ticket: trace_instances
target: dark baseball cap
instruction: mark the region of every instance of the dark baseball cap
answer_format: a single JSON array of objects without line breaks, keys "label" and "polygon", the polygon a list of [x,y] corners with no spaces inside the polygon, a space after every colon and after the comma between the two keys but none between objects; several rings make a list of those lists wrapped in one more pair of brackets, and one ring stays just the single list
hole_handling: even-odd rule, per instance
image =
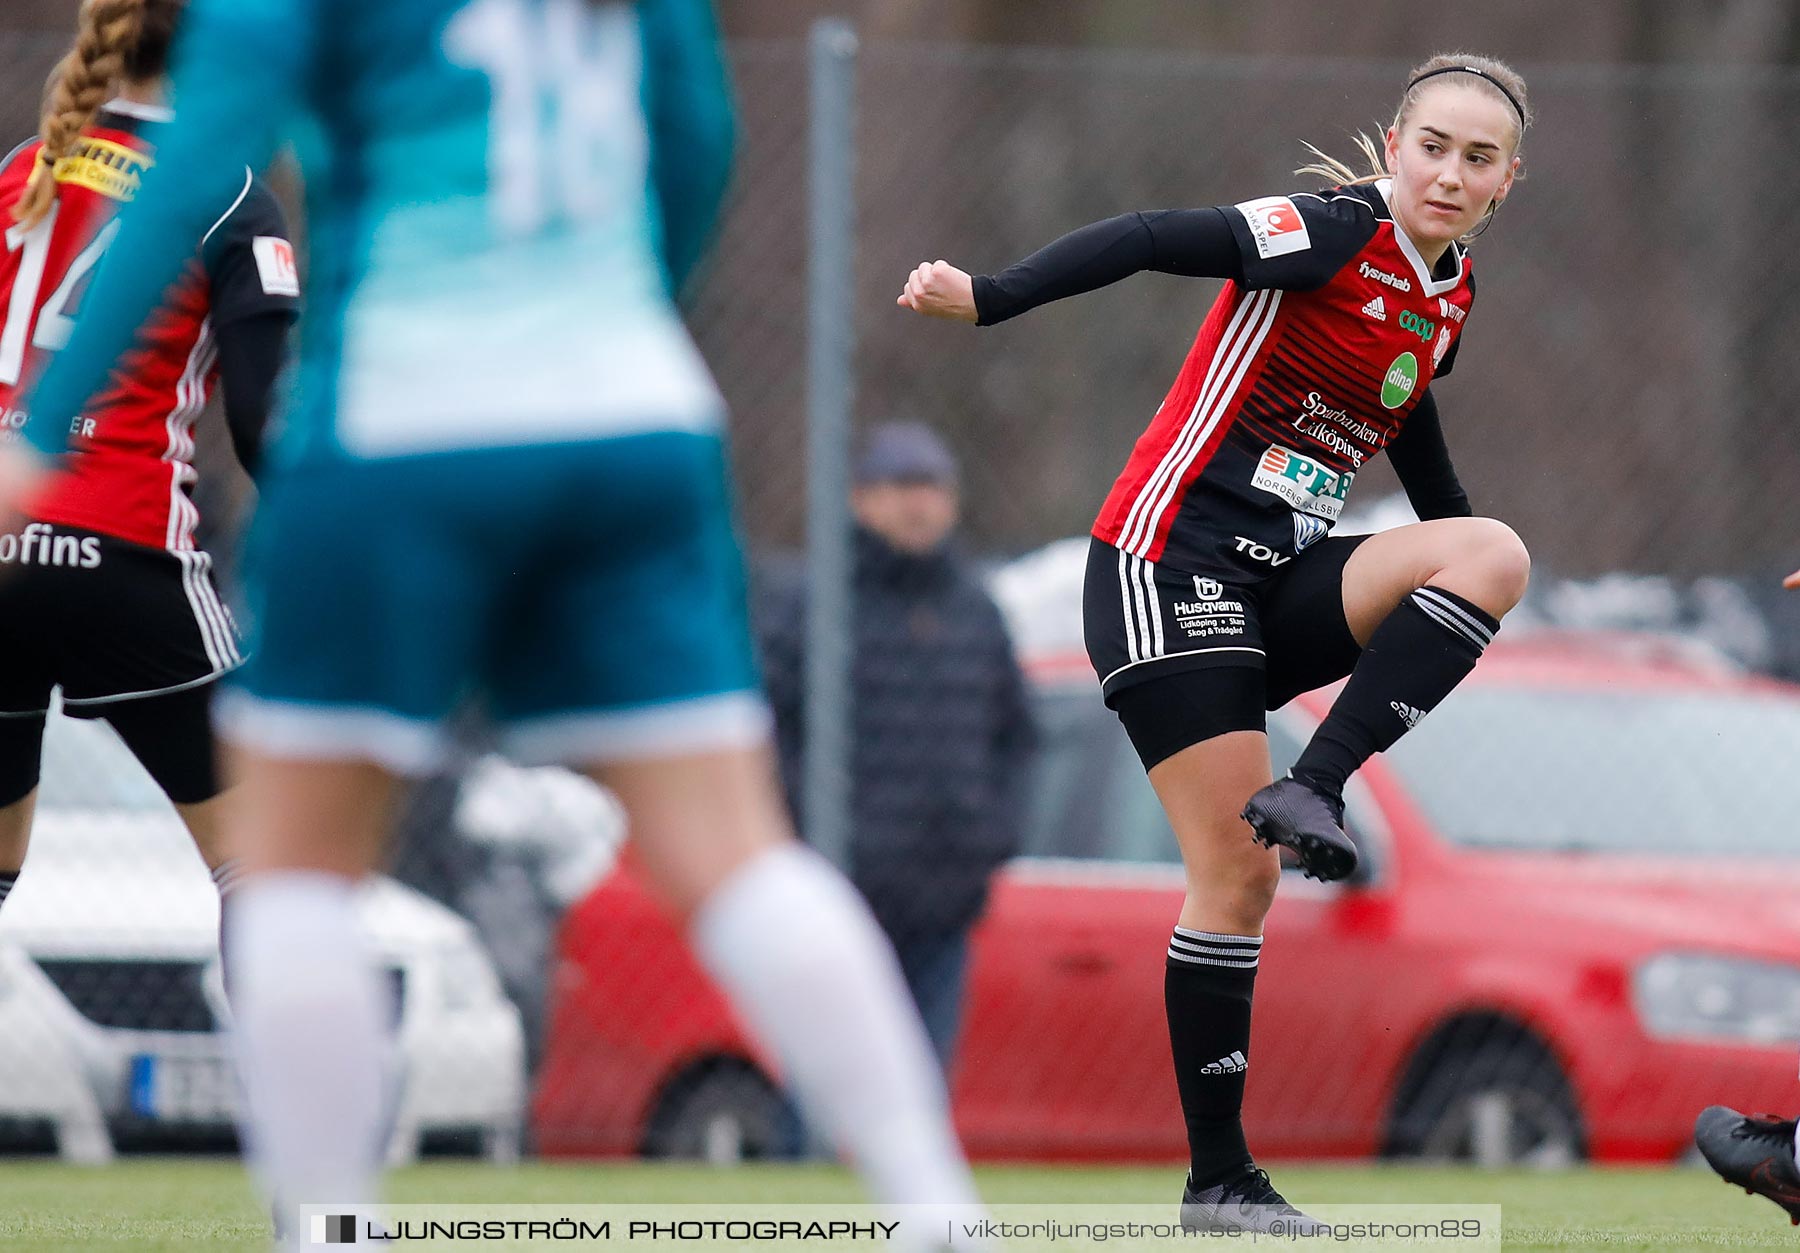
[{"label": "dark baseball cap", "polygon": [[923,423],[891,422],[878,425],[869,432],[855,468],[855,479],[858,484],[889,483],[930,484],[947,487],[955,486],[959,478],[958,462],[938,434]]}]

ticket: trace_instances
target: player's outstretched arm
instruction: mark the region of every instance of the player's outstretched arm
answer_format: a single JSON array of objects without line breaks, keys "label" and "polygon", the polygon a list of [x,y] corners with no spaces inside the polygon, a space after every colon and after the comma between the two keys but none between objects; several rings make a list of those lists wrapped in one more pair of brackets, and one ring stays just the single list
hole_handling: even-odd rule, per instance
[{"label": "player's outstretched arm", "polygon": [[897,304],[928,316],[974,323],[978,317],[973,291],[973,280],[968,273],[941,259],[936,261],[922,263],[911,273],[903,290],[897,299]]},{"label": "player's outstretched arm", "polygon": [[1130,213],[1078,228],[995,275],[972,276],[940,260],[917,267],[897,303],[927,315],[992,325],[1049,302],[1098,289],[1145,270],[1198,277],[1242,279],[1244,266],[1229,221],[1218,208]]}]

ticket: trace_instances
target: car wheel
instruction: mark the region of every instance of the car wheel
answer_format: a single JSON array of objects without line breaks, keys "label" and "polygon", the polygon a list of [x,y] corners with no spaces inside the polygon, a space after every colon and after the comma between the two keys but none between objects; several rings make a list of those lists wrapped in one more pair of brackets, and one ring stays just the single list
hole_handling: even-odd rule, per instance
[{"label": "car wheel", "polygon": [[[1518,1028],[1500,1026],[1489,1020],[1478,1032],[1466,1026],[1441,1034],[1419,1054],[1403,1083],[1390,1127],[1387,1151],[1392,1155],[1471,1163],[1489,1167],[1509,1165],[1546,1168],[1569,1166],[1586,1156],[1583,1129],[1573,1090],[1556,1059],[1540,1040]],[[1486,1037],[1477,1043],[1467,1038],[1477,1033]]]},{"label": "car wheel", "polygon": [[749,1159],[787,1158],[799,1155],[802,1137],[800,1121],[787,1097],[753,1065],[734,1059],[713,1059],[685,1070],[667,1085],[653,1115],[644,1143],[645,1156],[707,1161],[716,1164],[729,1164]]}]

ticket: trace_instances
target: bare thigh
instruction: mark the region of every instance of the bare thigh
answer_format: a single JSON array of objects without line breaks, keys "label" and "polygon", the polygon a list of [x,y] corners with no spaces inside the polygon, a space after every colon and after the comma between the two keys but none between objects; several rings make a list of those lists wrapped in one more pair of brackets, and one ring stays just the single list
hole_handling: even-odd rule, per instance
[{"label": "bare thigh", "polygon": [[1280,878],[1278,853],[1255,843],[1248,825],[1238,816],[1249,797],[1272,780],[1267,735],[1257,731],[1232,731],[1191,746],[1156,764],[1148,775],[1175,833],[1186,875],[1186,895],[1178,924],[1186,928],[1229,934],[1259,935]]},{"label": "bare thigh", "polygon": [[1460,596],[1499,618],[1522,599],[1529,576],[1529,556],[1517,535],[1502,523],[1486,518],[1451,518],[1411,524],[1368,537],[1349,557],[1343,572],[1343,600],[1346,619],[1358,643],[1365,646],[1378,626],[1413,590],[1435,585]]},{"label": "bare thigh", "polygon": [[640,862],[655,889],[682,920],[688,918],[715,889],[758,853],[794,838],[779,790],[772,754],[765,748],[725,750],[645,761],[594,765],[586,773],[616,794],[625,809]]},{"label": "bare thigh", "polygon": [[227,795],[233,797],[232,848],[248,875],[276,871],[320,871],[358,880],[375,870],[390,826],[396,789],[392,774],[365,760],[299,760],[270,757],[251,749],[237,748],[232,756],[236,785]]}]

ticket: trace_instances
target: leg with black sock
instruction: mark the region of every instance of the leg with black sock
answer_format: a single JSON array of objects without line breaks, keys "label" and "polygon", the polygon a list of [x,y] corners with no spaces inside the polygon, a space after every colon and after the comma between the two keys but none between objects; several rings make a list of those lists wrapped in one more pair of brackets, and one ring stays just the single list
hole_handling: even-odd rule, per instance
[{"label": "leg with black sock", "polygon": [[1350,774],[1376,753],[1385,751],[1432,710],[1468,675],[1501,625],[1496,618],[1467,599],[1435,586],[1417,589],[1389,614],[1372,635],[1346,686],[1294,766],[1292,775],[1326,798],[1337,801]]},{"label": "leg with black sock", "polygon": [[1242,813],[1260,843],[1293,849],[1306,875],[1325,880],[1343,879],[1355,871],[1358,853],[1342,828],[1343,790],[1349,776],[1373,755],[1387,749],[1431,711],[1469,674],[1500,625],[1495,617],[1472,602],[1440,587],[1427,586],[1410,593],[1375,629],[1339,697],[1286,778],[1270,784],[1252,797]]},{"label": "leg with black sock", "polygon": [[1241,1115],[1250,1044],[1251,1003],[1262,938],[1174,928],[1165,969],[1165,1005],[1176,1076],[1190,1146],[1190,1187],[1203,1190],[1249,1170],[1253,1162],[1242,1130]]}]

